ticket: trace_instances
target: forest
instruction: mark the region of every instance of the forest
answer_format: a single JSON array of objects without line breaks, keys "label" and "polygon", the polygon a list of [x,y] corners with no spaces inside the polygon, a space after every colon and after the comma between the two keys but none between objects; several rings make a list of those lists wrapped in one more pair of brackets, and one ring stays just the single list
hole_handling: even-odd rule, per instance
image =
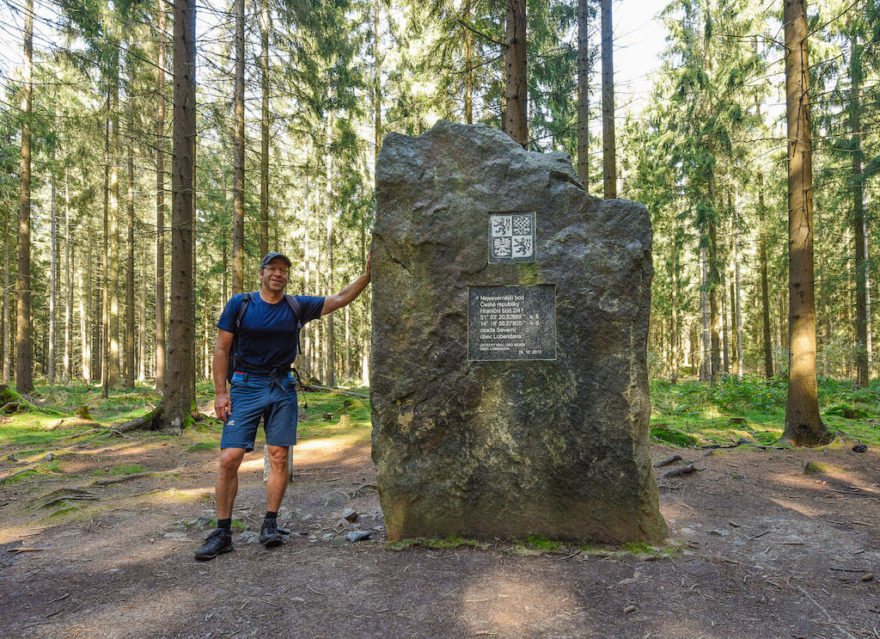
[{"label": "forest", "polygon": [[[374,210],[374,170],[384,134],[394,131],[418,136],[440,119],[500,127],[530,151],[567,151],[587,192],[642,201],[652,216],[654,275],[648,357],[651,379],[678,382],[802,375],[790,346],[802,323],[813,326],[807,393],[815,398],[816,377],[866,386],[878,375],[877,264],[877,174],[880,168],[880,9],[874,0],[830,0],[823,3],[672,0],[660,12],[667,39],[649,101],[638,114],[615,109],[613,12],[638,11],[638,2],[601,0],[434,0],[424,2],[373,0],[205,0],[201,3],[130,0],[1,0],[0,214],[2,218],[0,380],[28,394],[38,382],[100,384],[103,391],[151,384],[165,395],[209,378],[217,318],[230,294],[256,288],[259,256],[276,249],[294,258],[289,291],[321,295],[334,293],[364,270]],[[304,331],[301,372],[329,387],[369,379],[369,295]],[[793,241],[810,245],[795,282],[790,278]],[[790,223],[795,193],[801,195],[803,238]],[[790,289],[809,305],[790,308]]]}]

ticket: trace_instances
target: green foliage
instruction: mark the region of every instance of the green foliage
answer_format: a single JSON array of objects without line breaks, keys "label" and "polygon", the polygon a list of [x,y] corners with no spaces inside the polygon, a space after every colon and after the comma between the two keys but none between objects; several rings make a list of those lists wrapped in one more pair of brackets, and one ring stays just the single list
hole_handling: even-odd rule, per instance
[{"label": "green foliage", "polygon": [[[760,445],[775,445],[784,431],[787,385],[784,379],[775,378],[768,380],[751,377],[739,380],[731,375],[715,385],[696,381],[688,381],[675,384],[658,380],[651,381],[652,415],[651,437],[656,441],[679,447],[689,447],[714,444],[729,445],[744,440]],[[847,437],[880,446],[880,401],[874,400],[880,390],[880,382],[876,381],[866,388],[859,388],[851,383],[819,378],[819,393],[820,407],[831,405],[822,412],[830,432],[840,431]]]}]

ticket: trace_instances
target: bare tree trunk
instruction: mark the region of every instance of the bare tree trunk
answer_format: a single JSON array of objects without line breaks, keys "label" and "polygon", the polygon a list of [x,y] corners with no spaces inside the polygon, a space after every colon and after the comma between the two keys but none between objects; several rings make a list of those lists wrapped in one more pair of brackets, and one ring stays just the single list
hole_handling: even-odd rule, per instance
[{"label": "bare tree trunk", "polygon": [[743,352],[742,329],[741,296],[740,260],[739,253],[739,233],[738,210],[734,209],[733,251],[734,267],[734,280],[735,294],[734,299],[736,342],[737,364],[737,376],[741,381],[743,377]]},{"label": "bare tree trunk", "polygon": [[10,267],[9,218],[12,212],[7,210],[3,215],[3,234],[2,238],[4,266],[3,275],[2,342],[2,378],[4,383],[10,383],[12,375],[12,344],[11,335],[12,329],[11,322],[9,293],[10,289]]},{"label": "bare tree trunk", "polygon": [[235,72],[233,126],[234,150],[233,213],[232,293],[237,294],[243,292],[244,262],[244,189],[245,171],[244,90],[245,47],[244,32],[244,0],[235,0]]},{"label": "bare tree trunk", "polygon": [[73,276],[72,241],[70,225],[70,205],[68,169],[65,165],[65,285],[65,312],[64,331],[63,380],[68,384],[72,376],[72,333],[73,299]]},{"label": "bare tree trunk", "polygon": [[[473,98],[474,84],[473,75],[474,71],[473,54],[473,34],[469,29],[465,29],[464,35],[465,39],[465,124],[473,124]],[[473,0],[465,0],[463,8],[463,19],[468,25],[471,19],[472,5]],[[378,19],[375,26],[378,34]]]},{"label": "bare tree trunk", "polygon": [[613,56],[612,5],[611,0],[601,0],[602,57],[602,107],[603,129],[603,191],[605,199],[613,199],[617,197],[616,149],[614,118],[615,114]]},{"label": "bare tree trunk", "polygon": [[191,0],[176,0],[174,4],[174,86],[172,204],[172,271],[168,361],[165,390],[158,423],[176,429],[185,427],[190,418],[193,399],[191,394],[193,374],[193,277],[192,268],[193,246],[193,211],[196,125],[195,116],[196,99],[195,60],[195,8]]},{"label": "bare tree trunk", "polygon": [[[135,289],[134,271],[135,257],[135,204],[134,162],[132,142],[128,142],[127,146],[128,156],[128,219],[126,284],[125,335],[124,384],[126,388],[135,388],[135,299],[134,295]],[[129,102],[129,107],[132,112],[129,116],[129,141],[133,140],[134,133],[131,124],[131,118],[133,118],[133,106]]]},{"label": "bare tree trunk", "polygon": [[577,129],[578,141],[577,170],[579,178],[586,192],[589,192],[589,77],[590,73],[588,32],[589,24],[588,8],[589,0],[578,0],[578,42],[577,65],[578,101],[577,109],[578,119]]},{"label": "bare tree trunk", "polygon": [[110,333],[107,366],[108,370],[107,385],[109,389],[118,385],[120,380],[119,360],[120,356],[119,269],[119,166],[120,162],[119,101],[119,48],[114,55],[114,66],[111,89],[111,109],[110,113],[112,128],[110,147],[111,153],[109,189],[109,239],[110,243],[109,266],[109,278],[105,283],[109,290],[109,329]]},{"label": "bare tree trunk", "polygon": [[833,439],[821,419],[818,407],[816,368],[816,348],[812,216],[812,173],[809,80],[805,0],[786,0],[784,6],[785,60],[787,107],[789,233],[789,329],[790,363],[784,439],[796,446],[815,446],[827,444]]},{"label": "bare tree trunk", "polygon": [[[47,380],[49,385],[55,385],[55,365],[56,351],[55,347],[57,327],[56,315],[57,309],[57,291],[58,269],[57,252],[58,248],[57,235],[57,208],[56,203],[57,195],[54,171],[50,172],[51,191],[50,216],[50,284],[49,317],[48,354]],[[53,148],[51,155],[54,164],[55,153]]]},{"label": "bare tree trunk", "polygon": [[373,2],[373,51],[374,65],[372,83],[372,89],[374,137],[374,166],[375,168],[381,146],[382,136],[382,97],[381,74],[382,54],[380,48],[380,3],[378,0]]},{"label": "bare tree trunk", "polygon": [[505,86],[504,130],[516,142],[525,147],[528,141],[527,100],[527,27],[526,0],[507,0],[506,25]]},{"label": "bare tree trunk", "polygon": [[868,339],[868,314],[867,291],[868,270],[866,237],[865,230],[866,223],[864,205],[864,179],[862,175],[861,110],[860,94],[862,73],[857,39],[853,36],[850,40],[852,51],[850,58],[850,76],[851,86],[849,106],[849,115],[852,138],[852,165],[853,223],[855,250],[855,289],[856,305],[855,328],[855,349],[856,381],[858,386],[863,387],[867,386],[870,378]]},{"label": "bare tree trunk", "polygon": [[[327,293],[332,294],[334,290],[334,249],[333,244],[334,222],[334,214],[333,209],[334,205],[333,188],[332,156],[330,152],[332,117],[332,112],[327,114],[326,121],[326,143],[325,158],[326,180],[326,248],[328,264],[327,275]],[[327,386],[332,387],[336,386],[335,353],[335,334],[332,314],[326,318],[326,342],[325,365],[326,372],[325,381]]]},{"label": "bare tree trunk", "polygon": [[764,202],[763,179],[763,173],[759,170],[757,174],[758,202],[759,228],[759,254],[760,282],[762,313],[762,327],[764,366],[765,377],[768,379],[772,378],[774,371],[773,366],[769,295],[766,214]]},{"label": "bare tree trunk", "polygon": [[269,243],[269,9],[268,0],[261,0],[261,18],[260,22],[261,40],[261,54],[260,58],[262,99],[261,104],[261,164],[260,179],[261,183],[260,196],[260,256],[267,255]]},{"label": "bare tree trunk", "polygon": [[701,278],[700,287],[700,295],[702,347],[703,354],[700,372],[700,377],[701,381],[711,381],[713,372],[712,368],[711,345],[710,316],[708,288],[708,273],[706,251],[706,247],[700,246],[700,274]]},{"label": "bare tree trunk", "polygon": [[26,0],[24,18],[24,63],[21,105],[22,118],[21,131],[20,179],[18,233],[18,271],[17,284],[18,290],[16,332],[16,371],[15,375],[16,387],[19,393],[30,393],[33,389],[33,370],[31,336],[31,283],[30,270],[31,184],[31,140],[30,121],[32,100],[33,52],[33,0]]},{"label": "bare tree trunk", "polygon": [[166,367],[166,326],[165,255],[165,168],[164,163],[165,135],[164,130],[166,105],[165,88],[166,41],[165,37],[166,19],[165,0],[158,0],[158,80],[157,87],[158,99],[156,123],[156,233],[155,257],[156,279],[156,315],[155,386],[157,391],[163,392]]},{"label": "bare tree trunk", "polygon": [[[89,301],[92,293],[90,279],[88,270],[81,272],[79,277],[80,281],[79,289],[85,293],[79,297],[80,329],[80,334],[82,347],[80,360],[81,364],[81,378],[85,384],[89,384],[91,379],[91,343],[89,325]],[[88,256],[88,261],[90,264],[91,260]],[[87,248],[85,252],[90,253]]]},{"label": "bare tree trunk", "polygon": [[110,140],[110,116],[111,102],[110,93],[108,89],[107,104],[107,116],[105,120],[105,150],[104,183],[103,248],[101,256],[101,280],[100,284],[101,304],[101,344],[98,350],[99,362],[101,374],[102,398],[109,398],[109,369],[108,364],[110,325],[110,305],[108,281],[109,277],[109,270],[110,236],[109,232],[110,170],[111,159]]},{"label": "bare tree trunk", "polygon": [[147,279],[145,276],[148,271],[148,251],[142,250],[140,253],[140,271],[141,275],[140,280],[139,297],[137,305],[138,310],[137,315],[137,326],[142,328],[137,332],[136,349],[137,373],[137,380],[142,383],[146,382],[147,375],[146,371],[147,367],[147,316],[146,312],[147,300]]}]

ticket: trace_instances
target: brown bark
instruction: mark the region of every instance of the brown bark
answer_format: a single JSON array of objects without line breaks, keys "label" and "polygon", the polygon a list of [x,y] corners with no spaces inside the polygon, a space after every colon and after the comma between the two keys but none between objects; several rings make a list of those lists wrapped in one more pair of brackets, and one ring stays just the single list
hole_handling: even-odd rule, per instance
[{"label": "brown bark", "polygon": [[590,67],[589,63],[588,16],[588,0],[578,0],[578,31],[577,76],[578,89],[577,122],[577,169],[579,178],[585,190],[589,193],[589,83]]},{"label": "brown bark", "polygon": [[790,363],[784,439],[796,446],[815,446],[827,444],[833,439],[819,416],[816,373],[816,339],[813,258],[812,185],[809,78],[805,0],[784,0],[784,14],[788,155],[789,261],[789,333]]},{"label": "brown bark", "polygon": [[773,366],[769,292],[768,273],[768,260],[766,222],[766,211],[764,203],[763,178],[763,172],[757,172],[759,230],[759,257],[762,327],[762,345],[765,377],[769,379],[773,376],[774,370]]},{"label": "brown bark", "polygon": [[[56,350],[55,346],[57,329],[56,313],[57,309],[57,291],[58,267],[57,252],[58,248],[57,237],[57,205],[56,179],[53,171],[50,175],[50,189],[51,193],[50,212],[50,286],[49,309],[49,320],[47,365],[47,383],[52,386],[55,382],[55,366]],[[53,148],[51,155],[54,164],[55,153]]]},{"label": "brown bark", "polygon": [[867,287],[868,273],[866,255],[865,211],[862,169],[861,120],[861,103],[860,99],[861,79],[861,70],[857,56],[858,43],[855,37],[851,37],[852,53],[850,63],[850,75],[851,87],[849,109],[850,126],[853,146],[852,151],[852,167],[853,225],[855,249],[855,295],[856,299],[855,328],[855,361],[857,386],[866,387],[870,379],[868,341],[868,320]]},{"label": "brown bark", "polygon": [[192,264],[193,250],[193,198],[195,159],[195,70],[195,9],[193,0],[177,0],[174,4],[174,106],[173,111],[171,240],[172,244],[171,285],[168,362],[163,400],[160,413],[152,424],[182,429],[189,422],[193,399],[192,395],[194,330],[192,318],[193,282]]},{"label": "brown bark", "polygon": [[21,106],[22,117],[21,140],[18,233],[18,269],[17,286],[18,290],[16,330],[16,370],[15,377],[17,391],[21,394],[30,393],[33,389],[33,368],[31,338],[31,302],[30,248],[31,206],[31,138],[30,123],[32,99],[33,51],[33,0],[26,0],[24,16],[24,64]]},{"label": "brown bark", "polygon": [[[473,34],[470,29],[465,29],[464,33],[465,41],[465,124],[473,124],[473,91],[474,87],[473,72]],[[463,19],[468,25],[471,19],[472,3],[473,0],[465,0],[463,8]],[[376,27],[378,33],[378,21]]]},{"label": "brown bark", "polygon": [[164,134],[166,104],[165,87],[166,42],[165,38],[166,18],[165,0],[158,0],[158,32],[159,44],[157,65],[158,69],[158,79],[157,88],[158,100],[156,122],[156,227],[157,231],[155,249],[156,287],[156,311],[155,388],[161,392],[164,388],[166,361],[166,321],[165,250],[165,168],[164,164],[165,154],[165,145]]},{"label": "brown bark", "polygon": [[603,193],[605,199],[613,199],[617,197],[616,146],[614,117],[615,113],[613,59],[612,5],[611,0],[602,0],[601,5],[602,59],[602,107],[603,129]]},{"label": "brown bark", "polygon": [[261,54],[260,58],[261,76],[261,157],[260,186],[260,257],[269,252],[269,111],[269,11],[268,0],[261,0],[261,18],[260,22],[261,42]]},{"label": "brown bark", "polygon": [[8,384],[12,376],[13,363],[12,348],[13,342],[11,338],[12,329],[10,308],[11,306],[9,293],[10,289],[10,262],[9,219],[12,211],[4,211],[3,220],[3,234],[2,238],[3,250],[3,291],[2,298],[3,302],[2,315],[2,361],[0,365],[2,369],[2,381]]},{"label": "brown bark", "polygon": [[506,30],[504,131],[516,142],[525,147],[528,141],[527,102],[527,29],[526,0],[507,0]]},{"label": "brown bark", "polygon": [[112,74],[110,114],[111,121],[108,225],[109,241],[109,276],[104,285],[108,287],[109,303],[109,349],[106,362],[108,371],[106,384],[109,389],[118,385],[120,381],[120,370],[119,366],[120,352],[119,281],[119,171],[120,148],[119,119],[119,55],[117,50],[114,56]]},{"label": "brown bark", "polygon": [[64,352],[63,357],[63,380],[66,385],[72,379],[72,329],[73,307],[73,255],[70,222],[70,205],[68,168],[65,167],[65,293]]},{"label": "brown bark", "polygon": [[233,130],[234,152],[233,209],[232,293],[235,294],[243,292],[244,280],[244,176],[245,150],[244,111],[244,58],[245,52],[244,29],[244,0],[235,0],[235,65]]},{"label": "brown bark", "polygon": [[[124,380],[124,388],[134,388],[135,372],[135,281],[134,277],[135,241],[135,204],[134,161],[132,143],[127,144],[128,162],[128,210],[127,247],[125,327]],[[129,113],[129,140],[133,140],[133,133],[131,125],[131,118],[133,114]]]}]

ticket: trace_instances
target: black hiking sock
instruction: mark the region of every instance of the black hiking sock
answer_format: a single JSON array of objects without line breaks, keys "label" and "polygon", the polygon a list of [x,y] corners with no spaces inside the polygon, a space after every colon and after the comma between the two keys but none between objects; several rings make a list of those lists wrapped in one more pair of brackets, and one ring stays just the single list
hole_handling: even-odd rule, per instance
[{"label": "black hiking sock", "polygon": [[232,531],[231,530],[231,518],[225,519],[217,519],[217,526],[219,529],[223,529],[228,532]]},{"label": "black hiking sock", "polygon": [[277,511],[273,512],[271,511],[267,511],[264,518],[264,521],[275,520],[277,519]]}]

